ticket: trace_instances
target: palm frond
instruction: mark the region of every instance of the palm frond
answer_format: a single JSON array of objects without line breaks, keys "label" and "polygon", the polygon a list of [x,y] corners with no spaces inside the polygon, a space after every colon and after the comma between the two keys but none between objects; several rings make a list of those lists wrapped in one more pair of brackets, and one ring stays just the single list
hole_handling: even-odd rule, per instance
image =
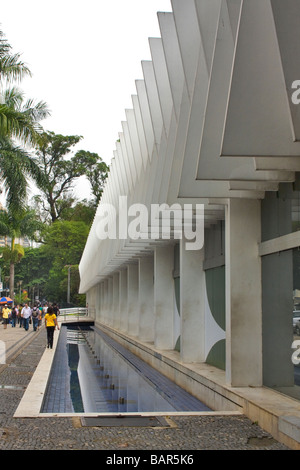
[{"label": "palm frond", "polygon": [[17,138],[25,144],[29,143],[33,145],[37,145],[39,141],[42,128],[38,122],[33,122],[29,115],[25,113],[17,111],[11,107],[4,104],[0,104],[0,136]]},{"label": "palm frond", "polygon": [[0,78],[8,80],[8,81],[21,80],[26,76],[31,76],[30,70],[26,64],[21,60],[21,54],[18,53],[14,54],[12,52],[12,46],[8,42],[2,30],[0,32]]},{"label": "palm frond", "polygon": [[29,167],[28,160],[30,158],[25,151],[18,147],[14,146],[10,140],[2,138],[0,141],[0,178],[7,192],[6,197],[7,206],[15,209],[16,210],[23,207],[25,203],[28,185],[28,181],[26,176],[27,164]]},{"label": "palm frond", "polygon": [[20,108],[24,99],[24,92],[19,89],[19,88],[15,87],[11,87],[4,90],[1,94],[1,103],[6,105],[16,110],[20,110]]},{"label": "palm frond", "polygon": [[0,56],[0,75],[1,79],[5,79],[10,82],[15,81],[20,81],[26,76],[31,76],[30,70],[26,64],[20,60],[20,54],[16,53],[18,54]]},{"label": "palm frond", "polygon": [[2,30],[0,30],[0,58],[7,56],[12,48],[11,46],[5,38],[5,36]]},{"label": "palm frond", "polygon": [[46,102],[42,101],[37,102],[37,103],[32,99],[28,99],[23,108],[21,109],[24,114],[28,115],[34,122],[38,122],[41,120],[45,119],[50,116],[50,111]]}]

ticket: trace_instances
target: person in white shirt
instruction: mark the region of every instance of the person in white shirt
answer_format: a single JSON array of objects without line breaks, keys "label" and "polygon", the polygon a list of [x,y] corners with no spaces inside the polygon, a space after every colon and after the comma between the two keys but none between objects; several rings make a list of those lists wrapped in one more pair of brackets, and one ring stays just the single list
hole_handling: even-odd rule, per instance
[{"label": "person in white shirt", "polygon": [[28,303],[27,305],[26,303],[21,312],[21,316],[23,319],[23,325],[26,331],[28,331],[29,327],[29,320],[31,316],[32,312],[30,306],[29,308]]}]

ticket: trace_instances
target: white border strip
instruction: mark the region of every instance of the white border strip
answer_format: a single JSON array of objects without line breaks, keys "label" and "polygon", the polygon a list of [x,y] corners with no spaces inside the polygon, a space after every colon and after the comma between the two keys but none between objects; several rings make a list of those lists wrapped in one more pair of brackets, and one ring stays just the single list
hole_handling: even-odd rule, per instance
[{"label": "white border strip", "polygon": [[[44,353],[23,396],[19,405],[15,412],[14,417],[36,417],[40,416],[40,412],[45,394],[52,365],[60,330],[55,330],[54,336],[53,349],[46,348]],[[46,336],[45,338],[45,344],[46,342]]]}]

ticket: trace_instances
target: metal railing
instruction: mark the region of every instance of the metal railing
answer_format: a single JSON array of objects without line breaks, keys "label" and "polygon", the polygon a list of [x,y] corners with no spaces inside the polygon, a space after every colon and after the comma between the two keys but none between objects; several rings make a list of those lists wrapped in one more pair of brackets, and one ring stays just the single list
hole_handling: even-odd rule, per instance
[{"label": "metal railing", "polygon": [[88,315],[88,309],[83,307],[76,307],[74,308],[66,308],[60,309],[60,313],[58,318],[64,321],[68,321],[66,320],[72,321],[77,320],[79,322],[80,318],[87,317]]}]

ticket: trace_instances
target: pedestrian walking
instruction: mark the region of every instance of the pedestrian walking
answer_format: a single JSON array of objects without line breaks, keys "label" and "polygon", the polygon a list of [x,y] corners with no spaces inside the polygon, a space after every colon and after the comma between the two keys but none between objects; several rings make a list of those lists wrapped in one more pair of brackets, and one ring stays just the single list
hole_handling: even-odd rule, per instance
[{"label": "pedestrian walking", "polygon": [[43,312],[43,308],[42,304],[39,304],[39,308],[38,306],[40,314],[40,318],[42,318]]},{"label": "pedestrian walking", "polygon": [[26,303],[24,307],[22,309],[21,314],[23,321],[23,325],[25,330],[28,331],[29,327],[29,321],[31,317],[32,312],[30,307],[29,307],[27,303]]},{"label": "pedestrian walking", "polygon": [[43,310],[43,308],[41,304],[40,304],[38,309],[39,311],[38,321],[38,325],[37,329],[39,330],[42,324]]},{"label": "pedestrian walking", "polygon": [[11,317],[11,322],[13,328],[14,326],[15,328],[17,319],[19,312],[19,306],[15,306],[12,308]]},{"label": "pedestrian walking", "polygon": [[33,330],[36,331],[37,331],[38,328],[38,324],[40,313],[37,305],[35,304],[32,310],[32,316]]},{"label": "pedestrian walking", "polygon": [[53,305],[53,309],[54,313],[56,316],[57,318],[60,313],[60,311],[58,306],[55,302]]},{"label": "pedestrian walking", "polygon": [[54,331],[56,326],[59,331],[59,326],[57,320],[53,307],[48,307],[47,312],[45,316],[45,323],[47,334],[47,348],[51,348],[52,350],[53,345]]},{"label": "pedestrian walking", "polygon": [[9,322],[9,318],[11,313],[11,310],[9,309],[7,304],[6,303],[2,311],[2,316],[4,325],[4,329],[7,329],[7,326]]},{"label": "pedestrian walking", "polygon": [[23,306],[21,305],[19,306],[18,321],[19,327],[22,328],[23,326],[23,321],[22,314],[21,314]]}]

